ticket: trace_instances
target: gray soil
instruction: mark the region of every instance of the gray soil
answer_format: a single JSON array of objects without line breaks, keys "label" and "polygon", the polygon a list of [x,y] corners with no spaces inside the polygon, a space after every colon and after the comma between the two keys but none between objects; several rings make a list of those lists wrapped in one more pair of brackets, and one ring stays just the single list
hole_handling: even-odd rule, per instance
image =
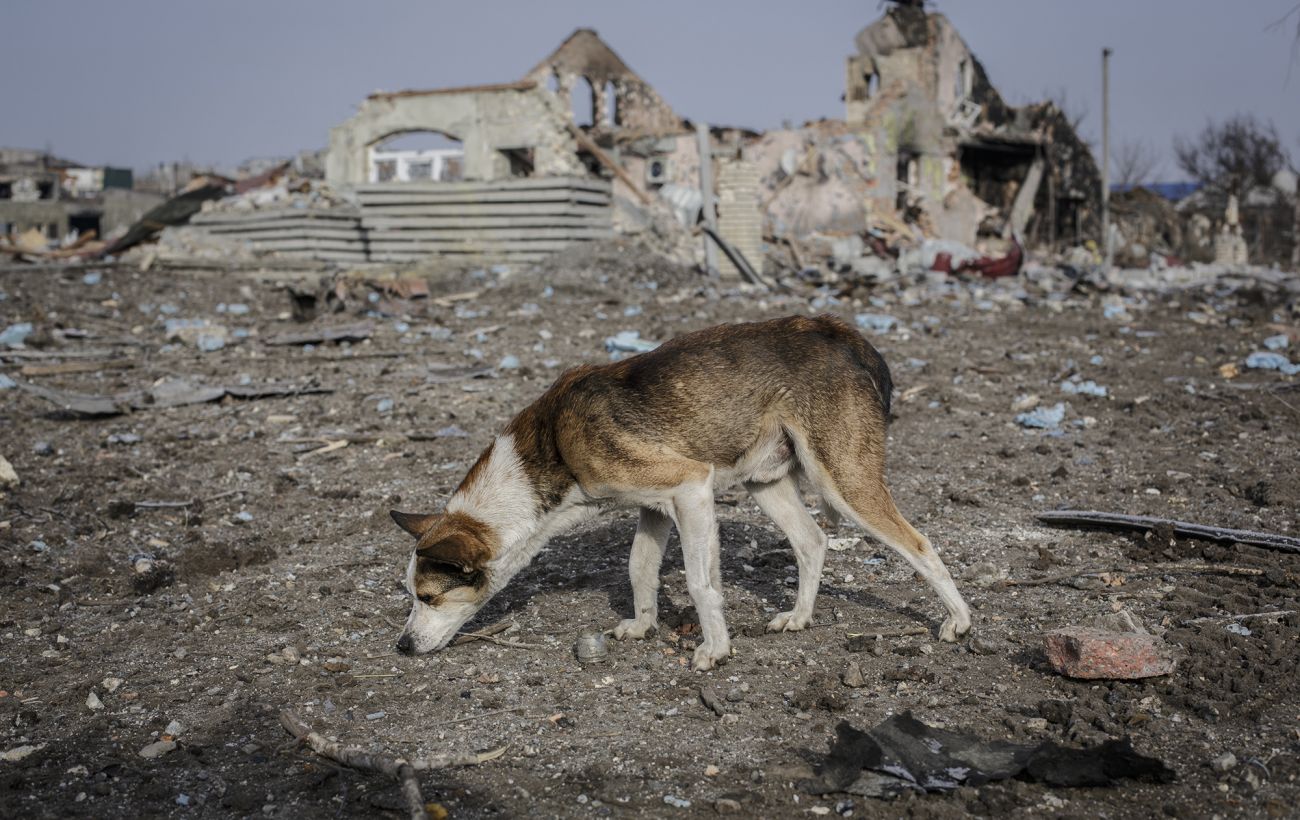
[{"label": "gray soil", "polygon": [[[41,385],[97,394],[144,388],[167,376],[214,384],[318,384],[334,393],[217,402],[80,420],[17,388],[0,392],[0,448],[23,482],[0,501],[0,752],[35,746],[23,759],[0,763],[0,814],[7,816],[399,816],[405,808],[393,782],[333,765],[291,742],[276,718],[291,706],[323,733],[360,746],[411,756],[507,748],[496,761],[422,774],[423,795],[455,816],[713,816],[719,799],[738,801],[745,816],[858,815],[1287,816],[1299,802],[1300,614],[1244,620],[1244,636],[1207,617],[1300,609],[1300,556],[1238,545],[1043,527],[1034,513],[1063,506],[1163,516],[1236,527],[1300,534],[1300,397],[1291,378],[1256,370],[1225,380],[1218,368],[1257,349],[1282,310],[1248,291],[1130,300],[1127,316],[1106,318],[1097,293],[1055,299],[1016,284],[875,291],[876,306],[722,292],[629,246],[513,273],[437,277],[432,296],[480,290],[474,301],[368,299],[358,286],[336,312],[295,323],[286,290],[248,275],[106,269],[99,284],[84,285],[81,272],[0,273],[0,325],[33,320],[43,351],[113,349],[125,366],[65,375],[21,376],[20,367],[59,359],[5,360],[4,373]],[[469,627],[514,624],[503,645],[477,641],[418,658],[396,655],[393,645],[410,604],[400,584],[410,544],[387,510],[435,511],[491,437],[566,366],[607,359],[603,339],[627,328],[657,340],[703,326],[826,309],[849,317],[863,310],[896,315],[902,327],[870,337],[891,363],[897,388],[888,480],[901,510],[939,549],[975,612],[973,639],[954,646],[934,640],[943,613],[936,597],[888,550],[868,539],[829,554],[812,630],[766,635],[764,624],[793,600],[795,569],[788,545],[740,490],[719,493],[724,582],[735,656],[717,670],[698,674],[686,666],[698,635],[678,553],[670,544],[657,637],[610,645],[604,662],[580,664],[572,652],[579,633],[609,629],[632,611],[626,563],[636,515],[620,512],[558,538]],[[864,729],[903,709],[930,723],[987,737],[1081,745],[1121,736],[1178,770],[1177,782],[1070,790],[1013,781],[895,800],[805,794],[799,783],[825,753],[840,719]],[[1123,610],[1163,637],[1181,660],[1172,676],[1133,682],[1074,681],[1054,674],[1041,654],[1041,633]],[[273,334],[360,321],[367,310],[384,311],[369,342],[307,348],[264,344]],[[210,354],[164,339],[164,318],[208,318],[249,334]],[[1015,425],[1012,402],[1030,393],[1069,405],[1059,436]],[[1075,371],[1108,387],[1109,397],[1061,396],[1058,383]],[[154,759],[139,755],[175,722],[177,748]],[[1074,571],[1110,573],[1024,587],[1003,583]],[[510,354],[521,364],[484,379],[461,376]],[[919,626],[926,634],[866,641],[854,635]],[[722,717],[700,702],[706,685],[720,696]],[[866,684],[852,689],[840,681],[856,663]],[[1224,772],[1209,764],[1227,751],[1239,762]],[[220,303],[249,305],[248,314],[218,313]],[[187,508],[132,504],[197,501]],[[454,424],[466,437],[434,436]],[[348,446],[308,455],[332,440]]]}]

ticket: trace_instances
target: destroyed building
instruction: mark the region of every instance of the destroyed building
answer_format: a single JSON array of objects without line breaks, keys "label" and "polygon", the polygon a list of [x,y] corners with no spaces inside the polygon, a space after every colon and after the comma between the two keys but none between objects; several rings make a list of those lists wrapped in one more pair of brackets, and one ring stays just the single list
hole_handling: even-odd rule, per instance
[{"label": "destroyed building", "polygon": [[1012,109],[992,85],[981,63],[944,15],[926,12],[917,4],[898,4],[855,36],[856,52],[846,60],[845,120],[811,123],[799,129],[768,132],[750,151],[771,193],[766,208],[771,234],[796,239],[869,233],[890,242],[918,233],[975,247],[984,240],[1017,237],[1026,245],[1074,244],[1099,234],[1101,178],[1090,152],[1052,102]]},{"label": "destroyed building", "polygon": [[0,236],[34,234],[49,243],[66,242],[89,236],[102,236],[125,229],[161,199],[133,190],[133,175],[131,169],[87,166],[37,150],[0,148]]},{"label": "destroyed building", "polygon": [[[1004,252],[1013,242],[1059,247],[1099,236],[1100,176],[1091,153],[1053,103],[1011,108],[992,86],[982,66],[946,17],[911,3],[895,5],[859,33],[846,64],[845,118],[761,133],[739,128],[700,128],[684,119],[591,29],[579,29],[520,79],[502,84],[373,93],[350,119],[332,129],[324,163],[326,184],[350,205],[276,213],[270,204],[256,218],[223,216],[220,202],[196,222],[260,250],[348,261],[391,261],[438,255],[460,259],[531,260],[575,243],[677,223],[677,246],[701,222],[708,223],[754,267],[801,268],[832,256],[847,266],[942,239],[971,253]],[[437,135],[439,146],[420,150],[394,149],[394,140],[413,134]],[[735,271],[724,257],[715,263],[724,275]],[[694,242],[703,263],[703,239]]]}]

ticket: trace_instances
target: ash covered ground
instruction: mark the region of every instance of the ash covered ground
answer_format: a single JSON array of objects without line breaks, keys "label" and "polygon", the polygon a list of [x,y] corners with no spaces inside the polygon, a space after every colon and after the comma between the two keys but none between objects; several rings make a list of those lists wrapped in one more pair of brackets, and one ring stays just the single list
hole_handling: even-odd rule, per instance
[{"label": "ash covered ground", "polygon": [[[747,816],[869,815],[1285,816],[1299,801],[1300,614],[1232,621],[1221,616],[1300,610],[1300,556],[1234,544],[1043,527],[1034,514],[1061,506],[1152,515],[1296,535],[1300,530],[1300,397],[1293,377],[1243,366],[1266,338],[1295,329],[1284,293],[1244,283],[1138,294],[1073,287],[1058,273],[994,284],[935,281],[842,292],[767,294],[722,289],[637,247],[611,244],[523,270],[435,275],[427,299],[355,282],[318,299],[315,319],[295,321],[290,293],[275,277],[123,268],[3,273],[0,326],[32,321],[27,357],[4,357],[4,373],[25,383],[88,394],[146,396],[127,414],[79,419],[18,386],[0,392],[0,449],[21,479],[0,504],[0,753],[0,812],[10,816],[390,816],[406,810],[393,782],[331,764],[293,743],[278,724],[279,710],[290,706],[324,733],[356,745],[411,756],[507,748],[492,762],[423,773],[423,795],[455,816],[707,816],[734,808]],[[393,651],[409,602],[401,583],[410,542],[388,519],[389,508],[435,511],[491,437],[567,366],[608,359],[604,339],[629,329],[652,341],[713,324],[821,311],[894,316],[892,327],[867,334],[890,361],[898,390],[889,444],[889,483],[902,512],[936,544],[974,610],[973,639],[953,646],[934,640],[943,609],[902,561],[846,526],[833,533],[813,629],[766,635],[764,624],[793,600],[795,570],[789,546],[741,490],[719,493],[726,611],[736,654],[718,670],[697,674],[686,666],[698,634],[674,537],[663,572],[660,632],[651,640],[610,644],[604,662],[580,664],[572,649],[580,632],[609,629],[632,611],[626,564],[636,513],[620,512],[558,538],[468,628],[514,624],[498,638],[411,658]],[[904,709],[929,723],[997,739],[1082,745],[1121,736],[1178,770],[1177,782],[1063,790],[1014,780],[892,800],[806,793],[800,785],[826,753],[840,719],[864,729]],[[1120,611],[1159,634],[1180,660],[1173,675],[1131,682],[1074,681],[1052,672],[1041,651],[1044,630],[1090,623]],[[290,395],[151,407],[151,386],[283,386]],[[271,346],[275,336],[361,322],[374,326],[368,341]],[[226,329],[221,348],[202,353],[193,334],[168,341],[167,320],[205,319]],[[1025,429],[1015,415],[1064,403],[1058,430]],[[22,375],[21,367],[100,362],[84,372]],[[1064,394],[1060,385],[1091,380],[1108,395]],[[1007,584],[1073,572],[1105,572],[1036,585]],[[910,627],[925,634],[864,640],[855,636]],[[722,716],[700,702],[704,686],[719,694]]]}]

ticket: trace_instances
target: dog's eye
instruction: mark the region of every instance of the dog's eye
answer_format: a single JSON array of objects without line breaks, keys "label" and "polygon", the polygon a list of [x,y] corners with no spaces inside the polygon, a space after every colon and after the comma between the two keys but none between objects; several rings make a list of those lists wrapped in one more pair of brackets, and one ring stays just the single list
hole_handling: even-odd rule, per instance
[{"label": "dog's eye", "polygon": [[432,606],[434,602],[434,596],[429,594],[423,594],[417,596],[418,600],[424,604]]}]

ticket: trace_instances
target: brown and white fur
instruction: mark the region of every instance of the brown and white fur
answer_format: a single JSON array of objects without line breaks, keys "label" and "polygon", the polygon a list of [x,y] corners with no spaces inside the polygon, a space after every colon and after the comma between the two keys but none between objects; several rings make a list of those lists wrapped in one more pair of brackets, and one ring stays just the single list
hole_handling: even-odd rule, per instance
[{"label": "brown and white fur", "polygon": [[884,483],[885,431],[893,383],[881,355],[845,322],[832,316],[783,318],[759,323],[717,326],[672,339],[652,351],[617,362],[568,370],[535,402],[516,416],[474,464],[440,515],[393,514],[394,520],[418,539],[405,578],[415,602],[397,645],[402,652],[420,653],[438,649],[541,550],[551,536],[595,514],[619,506],[640,507],[640,520],[631,548],[630,571],[635,613],[614,628],[615,638],[642,638],[656,629],[659,570],[671,525],[679,529],[689,593],[699,616],[703,639],[693,657],[695,669],[710,669],[731,654],[724,616],[714,491],[740,481],[765,514],[787,535],[800,572],[795,605],[768,623],[769,631],[802,630],[811,622],[828,540],[804,505],[799,490],[800,477],[823,498],[825,509],[854,523],[901,555],[933,588],[949,612],[938,637],[953,642],[971,629],[969,610],[933,546],[900,515]]}]

